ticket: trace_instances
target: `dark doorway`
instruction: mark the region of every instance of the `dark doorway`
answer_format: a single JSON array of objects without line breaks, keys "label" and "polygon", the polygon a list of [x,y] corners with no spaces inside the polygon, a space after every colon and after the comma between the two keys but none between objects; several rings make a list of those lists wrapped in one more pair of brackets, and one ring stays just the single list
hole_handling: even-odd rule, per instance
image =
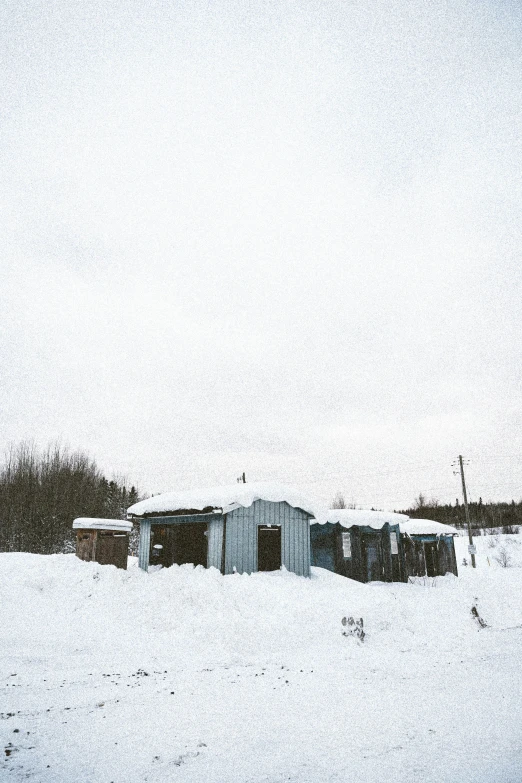
[{"label": "dark doorway", "polygon": [[437,543],[435,542],[425,542],[424,546],[426,569],[426,576],[433,577],[439,575],[439,561]]},{"label": "dark doorway", "polygon": [[265,526],[258,526],[258,571],[271,571],[280,569],[282,564],[281,553],[281,526],[275,526],[271,527]]},{"label": "dark doorway", "polygon": [[202,565],[207,568],[207,552],[208,548],[207,535],[207,523],[199,523],[189,524],[182,523],[168,526],[152,526],[151,546],[150,565],[161,565],[166,568],[174,564],[183,564],[190,563],[194,565]]},{"label": "dark doorway", "polygon": [[178,564],[191,563],[195,565],[200,565],[207,566],[207,553],[208,549],[207,534],[207,523],[195,523],[193,524],[181,524],[173,526],[174,531],[173,544],[172,548],[173,552],[173,562]]},{"label": "dark doorway", "polygon": [[374,581],[379,581],[383,579],[383,573],[380,538],[379,534],[363,534],[362,539],[363,560],[366,579],[367,582]]}]

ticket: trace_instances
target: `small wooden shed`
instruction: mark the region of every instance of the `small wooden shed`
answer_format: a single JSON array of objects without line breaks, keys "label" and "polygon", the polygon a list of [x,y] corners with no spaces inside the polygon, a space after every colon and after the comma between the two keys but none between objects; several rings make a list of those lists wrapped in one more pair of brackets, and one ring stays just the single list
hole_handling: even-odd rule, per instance
[{"label": "small wooden shed", "polygon": [[454,543],[454,536],[458,535],[456,528],[431,520],[411,518],[401,524],[403,557],[406,578],[429,576],[427,577],[443,576],[448,573],[458,575],[457,564]]},{"label": "small wooden shed", "polygon": [[408,516],[394,513],[345,509],[333,509],[328,512],[325,523],[317,521],[311,524],[311,562],[313,566],[321,567],[361,582],[380,581],[405,581],[403,557],[400,544],[400,523],[407,520]]},{"label": "small wooden shed", "polygon": [[257,482],[190,491],[165,493],[140,502],[128,509],[129,517],[138,520],[140,525],[139,566],[146,571],[150,565],[168,566],[187,563],[217,568],[224,574],[277,570],[283,567],[301,576],[310,576],[310,520],[314,518],[314,511],[311,503],[291,489],[280,485]]},{"label": "small wooden shed", "polygon": [[129,541],[129,534],[132,529],[132,522],[121,520],[94,518],[76,518],[73,523],[73,528],[76,532],[76,555],[82,560],[114,565],[119,568],[127,569],[127,564]]}]

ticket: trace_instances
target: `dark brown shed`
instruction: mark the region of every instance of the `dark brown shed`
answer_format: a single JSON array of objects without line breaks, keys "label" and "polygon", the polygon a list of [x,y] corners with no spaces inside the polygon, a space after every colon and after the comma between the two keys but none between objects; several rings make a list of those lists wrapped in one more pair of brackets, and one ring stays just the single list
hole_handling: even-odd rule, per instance
[{"label": "dark brown shed", "polygon": [[76,555],[82,560],[114,565],[119,568],[126,569],[127,563],[129,540],[129,534],[132,528],[132,523],[124,520],[89,518],[76,518],[73,523],[73,529],[77,532],[76,545]]}]

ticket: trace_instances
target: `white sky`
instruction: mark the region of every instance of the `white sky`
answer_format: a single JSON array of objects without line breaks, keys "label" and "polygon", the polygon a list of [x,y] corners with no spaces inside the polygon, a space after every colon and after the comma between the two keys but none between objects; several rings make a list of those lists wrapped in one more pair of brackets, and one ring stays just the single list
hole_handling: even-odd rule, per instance
[{"label": "white sky", "polygon": [[460,452],[469,458],[469,493],[475,500],[522,498],[521,304],[522,300],[522,9],[518,2],[368,0],[165,2],[154,0],[87,2],[6,0],[0,9],[1,46],[5,56],[1,122],[0,439],[3,445],[29,438],[42,446],[54,440],[88,451],[105,471],[125,475],[148,493],[231,482],[244,470],[250,480],[279,480],[330,500],[338,489],[357,504],[401,509],[421,493],[454,502],[461,489],[450,465]]}]

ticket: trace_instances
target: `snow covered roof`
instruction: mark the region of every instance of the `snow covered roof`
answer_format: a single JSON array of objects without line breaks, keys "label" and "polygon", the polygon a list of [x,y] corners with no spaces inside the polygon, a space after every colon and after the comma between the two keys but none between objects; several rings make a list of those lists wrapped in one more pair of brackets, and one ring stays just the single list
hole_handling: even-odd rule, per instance
[{"label": "snow covered roof", "polygon": [[324,511],[319,504],[301,495],[291,488],[276,483],[260,482],[239,483],[202,489],[169,492],[161,494],[139,502],[130,507],[127,512],[129,516],[143,516],[153,514],[166,514],[173,512],[194,510],[199,511],[210,508],[226,513],[237,507],[249,507],[255,501],[259,499],[271,502],[281,502],[285,501],[294,508],[299,508],[313,516],[324,516]]},{"label": "snow covered roof", "polygon": [[118,519],[88,518],[76,518],[73,522],[73,529],[90,529],[113,530],[118,530],[128,532],[132,531],[132,523],[129,521]]},{"label": "snow covered roof", "polygon": [[356,526],[370,527],[376,529],[381,529],[385,524],[396,525],[408,520],[408,516],[392,512],[379,511],[355,509],[329,509],[325,517],[316,521],[320,524],[330,523],[333,524],[339,523],[342,527],[348,528]]},{"label": "snow covered roof", "polygon": [[455,527],[431,520],[423,519],[416,519],[410,518],[405,522],[400,522],[400,528],[401,532],[410,535],[445,535],[449,536],[454,535],[458,535],[458,531]]},{"label": "snow covered roof", "polygon": [[346,529],[355,526],[368,527],[379,530],[386,524],[393,525],[399,525],[400,532],[409,535],[458,535],[456,528],[432,520],[420,519],[412,519],[406,515],[393,512],[376,511],[355,509],[330,509],[324,518],[313,521],[322,524],[329,523],[334,524],[338,523]]}]

